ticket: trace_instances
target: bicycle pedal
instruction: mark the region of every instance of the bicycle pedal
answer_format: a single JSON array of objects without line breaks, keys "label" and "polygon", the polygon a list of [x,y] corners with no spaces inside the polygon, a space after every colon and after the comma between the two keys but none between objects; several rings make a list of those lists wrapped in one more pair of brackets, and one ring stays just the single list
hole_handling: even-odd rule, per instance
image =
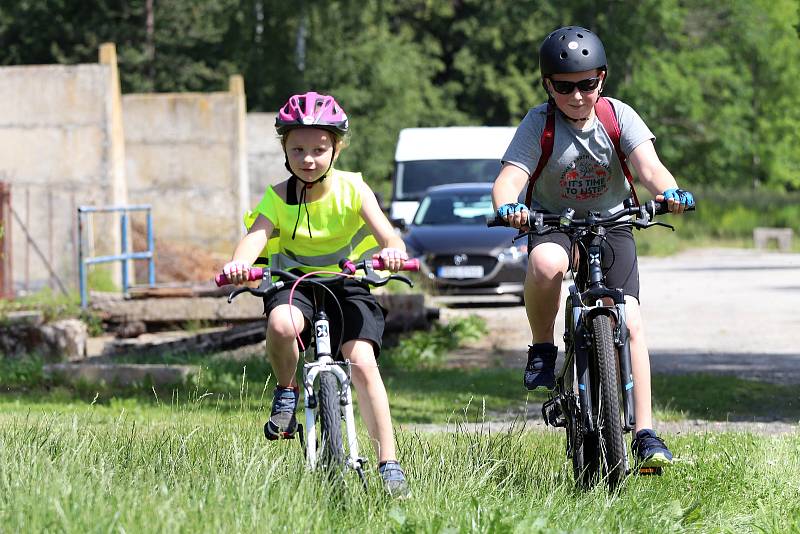
[{"label": "bicycle pedal", "polygon": [[637,474],[641,476],[662,476],[662,467],[641,467],[637,470]]},{"label": "bicycle pedal", "polygon": [[557,427],[566,427],[566,419],[563,414],[560,405],[557,401],[557,399],[550,399],[543,404],[542,409],[542,415],[545,423],[550,426]]}]

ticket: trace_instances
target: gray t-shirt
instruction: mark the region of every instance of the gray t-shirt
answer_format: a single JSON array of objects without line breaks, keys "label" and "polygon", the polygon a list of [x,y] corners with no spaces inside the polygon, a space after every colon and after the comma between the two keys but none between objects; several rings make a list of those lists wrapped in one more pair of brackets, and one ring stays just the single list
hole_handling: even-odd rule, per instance
[{"label": "gray t-shirt", "polygon": [[[559,214],[565,207],[576,209],[576,216],[583,217],[590,211],[598,211],[604,214],[615,211],[630,194],[630,187],[625,177],[611,140],[605,129],[596,117],[582,129],[578,129],[556,112],[553,152],[535,184],[533,194],[533,208]],[[547,103],[531,109],[520,124],[502,160],[514,165],[530,174],[536,169],[541,153],[540,138],[546,122]],[[618,100],[609,98],[615,111],[621,132],[620,147],[627,157],[639,144],[656,138],[636,112],[628,105]]]}]

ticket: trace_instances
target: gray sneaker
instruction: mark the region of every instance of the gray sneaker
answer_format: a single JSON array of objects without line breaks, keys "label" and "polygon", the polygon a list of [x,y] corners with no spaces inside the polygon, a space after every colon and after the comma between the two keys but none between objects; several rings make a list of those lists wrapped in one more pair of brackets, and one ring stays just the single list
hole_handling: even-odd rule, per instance
[{"label": "gray sneaker", "polygon": [[285,388],[277,386],[273,394],[273,399],[270,418],[264,426],[265,437],[269,440],[288,439],[292,439],[297,429],[297,424],[295,413],[299,396],[297,387],[289,388]]},{"label": "gray sneaker", "polygon": [[410,497],[411,493],[403,470],[397,461],[388,461],[379,467],[379,473],[381,476],[385,490],[392,498],[403,499]]}]

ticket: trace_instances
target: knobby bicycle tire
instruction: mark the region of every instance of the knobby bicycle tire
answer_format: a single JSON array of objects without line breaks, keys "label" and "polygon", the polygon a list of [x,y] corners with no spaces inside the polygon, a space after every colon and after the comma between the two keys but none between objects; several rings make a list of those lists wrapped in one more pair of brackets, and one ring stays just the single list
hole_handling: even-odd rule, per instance
[{"label": "knobby bicycle tire", "polygon": [[318,407],[319,411],[320,438],[320,465],[332,470],[340,470],[344,463],[344,453],[342,440],[341,411],[338,380],[334,374],[329,372],[322,372],[319,376]]},{"label": "knobby bicycle tire", "polygon": [[567,438],[571,445],[572,453],[573,474],[576,483],[582,488],[590,488],[598,478],[599,468],[599,455],[598,442],[595,432],[589,433],[584,428],[581,409],[579,405],[577,383],[575,379],[575,362],[566,375],[572,385],[573,399],[571,423],[567,427]]},{"label": "knobby bicycle tire", "polygon": [[610,487],[614,488],[625,478],[626,470],[625,447],[620,412],[620,399],[619,376],[617,368],[617,355],[613,338],[611,318],[606,315],[598,315],[592,320],[593,340],[597,379],[593,384],[594,388],[593,401],[597,416],[598,457],[603,475]]}]

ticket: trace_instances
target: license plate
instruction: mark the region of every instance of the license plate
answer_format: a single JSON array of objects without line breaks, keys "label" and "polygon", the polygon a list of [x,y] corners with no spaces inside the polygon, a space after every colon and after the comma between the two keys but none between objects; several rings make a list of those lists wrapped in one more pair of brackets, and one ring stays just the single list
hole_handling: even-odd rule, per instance
[{"label": "license plate", "polygon": [[441,266],[438,270],[438,276],[442,278],[453,278],[457,279],[474,278],[480,278],[484,276],[484,270],[483,266],[478,265],[476,266]]}]

